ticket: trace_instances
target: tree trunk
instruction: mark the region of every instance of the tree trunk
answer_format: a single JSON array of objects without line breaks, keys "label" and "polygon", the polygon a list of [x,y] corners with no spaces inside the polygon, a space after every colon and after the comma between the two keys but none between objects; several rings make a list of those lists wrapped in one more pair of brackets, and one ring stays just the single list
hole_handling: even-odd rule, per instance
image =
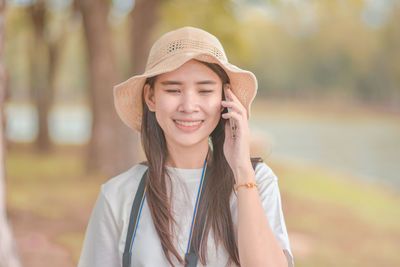
[{"label": "tree trunk", "polygon": [[51,105],[54,103],[55,81],[55,77],[58,65],[59,54],[65,42],[65,34],[63,28],[59,34],[54,38],[45,30],[49,23],[46,4],[45,0],[37,0],[28,7],[28,12],[32,22],[33,36],[33,45],[31,48],[30,70],[31,74],[31,96],[38,112],[38,136],[36,140],[36,146],[39,151],[45,152],[51,149],[51,142],[48,127],[48,116]]},{"label": "tree trunk", "polygon": [[88,172],[97,171],[108,178],[128,169],[139,160],[138,151],[138,136],[134,134],[133,130],[124,125],[118,116],[114,107],[112,87],[117,83],[116,78],[117,76],[115,59],[112,52],[112,45],[111,34],[108,22],[109,5],[110,1],[104,0],[90,0],[82,1],[76,0],[75,4],[82,14],[88,54],[89,59],[90,79],[91,106],[93,117],[92,134],[88,150]]},{"label": "tree trunk", "polygon": [[159,0],[136,0],[134,8],[131,13],[132,30],[131,37],[131,45],[133,68],[133,73],[138,74],[144,72],[146,62],[149,52],[151,45],[151,34],[159,19]]},{"label": "tree trunk", "polygon": [[55,66],[50,66],[49,61],[49,46],[45,36],[46,14],[46,6],[44,0],[38,0],[28,7],[28,11],[31,18],[33,30],[33,45],[31,48],[30,57],[30,66],[31,78],[30,82],[31,90],[31,96],[38,113],[38,135],[36,141],[36,147],[39,151],[44,152],[48,151],[50,149],[51,145],[48,128],[48,122],[47,120],[50,106],[53,101],[53,89],[50,85],[50,70]]},{"label": "tree trunk", "polygon": [[17,267],[21,266],[18,257],[15,243],[9,223],[7,218],[6,207],[5,170],[5,155],[6,151],[5,146],[5,118],[3,110],[6,91],[6,85],[7,83],[5,67],[4,67],[2,51],[3,51],[4,17],[4,0],[0,0],[0,267]]}]

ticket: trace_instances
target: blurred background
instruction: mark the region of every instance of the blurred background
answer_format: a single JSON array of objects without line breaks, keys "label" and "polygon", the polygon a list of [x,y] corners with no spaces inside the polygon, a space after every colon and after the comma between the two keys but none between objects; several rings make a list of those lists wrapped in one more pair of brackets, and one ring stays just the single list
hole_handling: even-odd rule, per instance
[{"label": "blurred background", "polygon": [[200,0],[1,0],[2,62],[0,103],[3,116],[4,158],[0,183],[6,197],[0,200],[0,216],[7,215],[15,246],[5,246],[14,251],[22,266],[76,266],[90,214],[102,184],[144,159],[139,135],[124,125],[115,112],[111,87],[143,71],[150,46],[163,33],[184,26],[200,27],[217,36],[223,45],[230,62],[255,73],[259,83],[257,96],[252,106],[249,124],[252,136],[252,156],[261,156],[277,175],[282,196],[284,213],[296,266],[400,266],[400,115],[400,0],[218,0],[214,1]]}]

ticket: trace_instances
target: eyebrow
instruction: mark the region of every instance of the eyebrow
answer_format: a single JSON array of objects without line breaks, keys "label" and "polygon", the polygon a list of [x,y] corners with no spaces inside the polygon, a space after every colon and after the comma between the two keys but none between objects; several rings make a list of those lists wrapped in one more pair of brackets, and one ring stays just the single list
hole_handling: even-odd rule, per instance
[{"label": "eyebrow", "polygon": [[[164,85],[181,85],[184,83],[177,81],[170,81],[166,80],[168,81],[162,81],[161,84]],[[204,81],[199,81],[195,83],[199,85],[208,84],[216,84],[216,82],[211,80],[202,80]]]}]

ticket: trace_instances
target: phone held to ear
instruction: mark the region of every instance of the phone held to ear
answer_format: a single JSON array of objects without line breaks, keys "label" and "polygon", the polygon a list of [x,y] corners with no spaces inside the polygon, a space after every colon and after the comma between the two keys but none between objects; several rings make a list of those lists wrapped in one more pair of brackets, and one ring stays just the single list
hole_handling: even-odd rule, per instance
[{"label": "phone held to ear", "polygon": [[[236,135],[235,130],[235,124],[232,118],[229,118],[229,121],[231,133],[232,138],[235,138]],[[227,87],[228,89],[228,85],[226,82],[223,86],[223,92],[224,100],[228,102],[231,100],[229,99],[225,96],[225,91]],[[228,107],[224,109],[223,113],[230,112],[231,112],[231,109],[232,108]]]}]

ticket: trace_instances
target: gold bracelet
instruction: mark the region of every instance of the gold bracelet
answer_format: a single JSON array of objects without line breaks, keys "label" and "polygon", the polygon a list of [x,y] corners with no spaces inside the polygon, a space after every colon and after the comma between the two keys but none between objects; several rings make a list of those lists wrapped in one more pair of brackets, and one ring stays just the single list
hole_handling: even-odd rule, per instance
[{"label": "gold bracelet", "polygon": [[246,186],[248,188],[258,187],[258,184],[254,183],[246,183],[242,184],[239,184],[235,186],[235,190],[237,191],[239,187],[244,186]]}]

